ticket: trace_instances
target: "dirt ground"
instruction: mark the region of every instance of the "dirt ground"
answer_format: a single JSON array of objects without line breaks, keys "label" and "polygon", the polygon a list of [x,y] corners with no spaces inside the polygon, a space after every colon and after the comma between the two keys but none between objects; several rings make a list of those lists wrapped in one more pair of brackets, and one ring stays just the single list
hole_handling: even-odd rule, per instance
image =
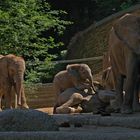
[{"label": "dirt ground", "polygon": [[53,114],[53,107],[47,107],[45,108],[37,108],[36,110],[44,112],[49,114]]}]

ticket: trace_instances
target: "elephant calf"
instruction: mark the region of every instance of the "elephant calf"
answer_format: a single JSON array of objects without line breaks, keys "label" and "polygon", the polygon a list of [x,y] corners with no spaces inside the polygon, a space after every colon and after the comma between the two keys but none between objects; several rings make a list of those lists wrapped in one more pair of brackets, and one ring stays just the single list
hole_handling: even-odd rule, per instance
[{"label": "elephant calf", "polygon": [[86,91],[81,91],[75,88],[70,88],[61,93],[58,97],[57,103],[56,103],[58,107],[56,109],[56,113],[64,114],[73,113],[88,112],[99,113],[101,109],[104,110],[108,107],[109,107],[111,100],[113,100],[115,97],[115,93],[111,91],[105,90],[99,90],[98,93],[89,95],[91,94],[84,92]]},{"label": "elephant calf", "polygon": [[[95,88],[93,83],[93,79],[92,75],[91,70],[87,64],[70,64],[72,65],[67,65],[66,70],[62,71],[61,71],[55,75],[53,82],[54,90],[56,97],[56,101],[58,97],[63,91],[64,91],[69,88],[73,88],[74,87],[80,90],[82,90],[86,88],[90,90],[91,90],[91,92],[95,91]],[[55,104],[54,109],[54,114],[55,112],[55,108],[57,107]]]}]

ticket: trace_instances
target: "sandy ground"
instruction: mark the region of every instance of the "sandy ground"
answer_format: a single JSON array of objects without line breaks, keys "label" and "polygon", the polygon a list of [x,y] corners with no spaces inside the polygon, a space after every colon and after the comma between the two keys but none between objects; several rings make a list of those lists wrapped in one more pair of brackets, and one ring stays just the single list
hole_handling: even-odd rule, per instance
[{"label": "sandy ground", "polygon": [[39,108],[35,109],[49,114],[53,114],[53,107],[47,107],[45,108]]}]

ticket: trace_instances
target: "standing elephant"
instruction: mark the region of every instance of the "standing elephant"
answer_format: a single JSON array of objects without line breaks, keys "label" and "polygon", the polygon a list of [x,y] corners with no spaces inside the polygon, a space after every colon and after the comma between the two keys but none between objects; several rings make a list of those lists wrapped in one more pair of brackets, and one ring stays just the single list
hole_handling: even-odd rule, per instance
[{"label": "standing elephant", "polygon": [[[117,107],[120,108],[122,113],[131,113],[136,110],[140,110],[140,108],[138,100],[138,95],[135,94],[138,92],[135,92],[136,86],[138,83],[138,76],[140,72],[140,22],[140,16],[131,14],[126,14],[118,20],[116,22],[111,30],[109,39],[109,43],[111,62],[112,69],[114,78],[117,95],[116,99]],[[126,78],[125,85],[124,82],[124,78]],[[125,92],[124,96],[123,94],[123,88]]]},{"label": "standing elephant", "polygon": [[[58,95],[68,88],[70,88],[74,87],[78,89],[82,90],[86,88],[90,90],[94,90],[95,92],[95,88],[93,83],[93,79],[92,75],[91,70],[87,64],[70,64],[72,65],[67,65],[66,70],[62,71],[61,71],[55,75],[53,82],[55,94],[56,96],[56,101],[58,96]],[[56,104],[54,107],[54,114],[55,112]]]},{"label": "standing elephant", "polygon": [[11,96],[12,88],[13,86],[17,95],[17,105],[18,105],[23,108],[28,108],[28,106],[26,102],[26,98],[25,97],[23,84],[24,76],[25,66],[25,62],[23,58],[10,54],[5,56],[0,59],[0,110],[1,108],[1,101],[3,94],[6,100],[6,107],[11,108],[12,108],[12,103]]}]

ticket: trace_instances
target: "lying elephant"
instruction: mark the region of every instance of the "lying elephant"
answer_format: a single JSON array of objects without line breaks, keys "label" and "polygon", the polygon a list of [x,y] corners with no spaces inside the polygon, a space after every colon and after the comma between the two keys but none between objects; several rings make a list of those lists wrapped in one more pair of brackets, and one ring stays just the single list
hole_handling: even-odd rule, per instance
[{"label": "lying elephant", "polygon": [[[109,45],[111,61],[111,65],[113,73],[115,84],[117,96],[116,97],[116,106],[119,108],[117,109],[121,108],[121,112],[124,113],[131,113],[134,111],[140,111],[140,108],[138,95],[138,91],[135,91],[139,88],[136,88],[139,83],[139,79],[140,69],[139,70],[140,59],[140,15],[127,14],[122,17],[116,21],[111,30],[109,38]],[[124,80],[126,77],[125,86],[124,84]],[[125,94],[123,94],[123,89],[125,92]]]},{"label": "lying elephant", "polygon": [[57,113],[65,114],[70,113],[90,112],[97,113],[102,109],[105,109],[110,106],[110,102],[115,98],[115,93],[113,91],[103,90],[99,90],[98,93],[95,94],[91,94],[84,91],[81,91],[75,88],[69,88],[63,92],[58,96],[56,112]]},{"label": "lying elephant", "polygon": [[[93,82],[93,77],[91,71],[91,70],[87,64],[70,64],[72,65],[67,65],[66,69],[67,70],[61,71],[55,75],[53,82],[54,90],[54,91],[56,95],[56,101],[58,97],[63,91],[64,91],[68,88],[72,88],[74,87],[80,90],[83,89],[87,88],[87,89],[91,90],[91,92],[95,91],[95,88]],[[55,112],[56,104],[54,107],[54,114]]]}]

